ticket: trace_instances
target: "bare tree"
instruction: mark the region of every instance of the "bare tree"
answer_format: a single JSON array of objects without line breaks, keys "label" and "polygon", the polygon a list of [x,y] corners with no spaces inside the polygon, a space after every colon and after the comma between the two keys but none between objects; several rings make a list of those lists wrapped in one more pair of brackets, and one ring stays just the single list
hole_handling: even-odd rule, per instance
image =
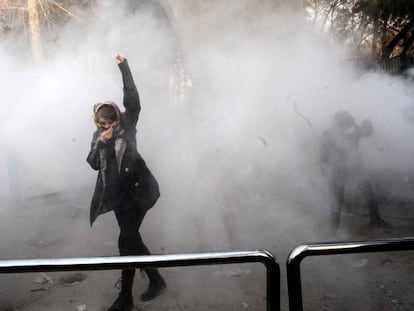
[{"label": "bare tree", "polygon": [[374,61],[385,60],[395,56],[400,56],[401,59],[406,59],[409,52],[413,48],[414,38],[414,2],[411,0],[378,0],[374,1],[368,0],[307,0],[306,3],[309,16],[314,22],[319,23],[321,31],[330,33],[335,39],[352,45],[358,54],[368,56]]},{"label": "bare tree", "polygon": [[74,19],[80,21],[79,17],[71,11],[77,8],[85,8],[94,4],[94,0],[0,0],[0,19],[1,23],[0,36],[14,38],[13,43],[16,43],[15,38],[31,52],[29,53],[36,62],[43,60],[43,44],[50,37],[53,30],[58,30],[66,21]]}]

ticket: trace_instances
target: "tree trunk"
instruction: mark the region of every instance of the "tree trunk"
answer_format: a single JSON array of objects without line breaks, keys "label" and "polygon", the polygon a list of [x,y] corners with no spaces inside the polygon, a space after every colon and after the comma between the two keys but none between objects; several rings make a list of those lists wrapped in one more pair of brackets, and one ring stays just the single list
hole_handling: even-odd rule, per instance
[{"label": "tree trunk", "polygon": [[31,39],[31,45],[32,49],[33,57],[36,63],[38,63],[42,60],[43,56],[43,52],[41,38],[38,7],[38,0],[28,0],[27,3],[28,16],[29,24]]},{"label": "tree trunk", "polygon": [[395,47],[399,42],[400,40],[404,39],[413,26],[413,21],[410,21],[396,36],[392,39],[384,50],[382,59],[384,60],[389,58]]},{"label": "tree trunk", "polygon": [[411,31],[408,37],[404,42],[403,47],[402,55],[406,55],[406,54],[413,44],[414,40],[414,27],[410,29],[412,30]]},{"label": "tree trunk", "polygon": [[373,60],[377,60],[377,48],[378,34],[379,22],[377,17],[374,17],[373,26],[373,34],[372,45],[372,49],[371,54],[372,52],[372,58]]},{"label": "tree trunk", "polygon": [[383,60],[383,51],[385,50],[386,42],[386,36],[388,28],[388,24],[390,16],[390,14],[387,10],[387,12],[384,12],[382,18],[383,24],[381,30],[381,57]]}]

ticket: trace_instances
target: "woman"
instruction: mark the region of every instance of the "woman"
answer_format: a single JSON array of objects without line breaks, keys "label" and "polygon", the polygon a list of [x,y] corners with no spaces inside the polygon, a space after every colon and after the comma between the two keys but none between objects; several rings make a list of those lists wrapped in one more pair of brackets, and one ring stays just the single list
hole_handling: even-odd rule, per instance
[{"label": "woman", "polygon": [[[99,215],[113,210],[120,228],[118,243],[120,255],[150,255],[149,251],[143,242],[139,230],[140,226],[146,213],[155,203],[160,195],[157,181],[147,167],[143,159],[137,150],[136,137],[136,126],[141,107],[138,93],[126,57],[118,54],[115,58],[122,75],[124,96],[123,101],[125,112],[121,112],[115,103],[108,101],[100,102],[94,105],[94,120],[98,128],[94,133],[89,154],[87,160],[93,169],[98,171],[97,181],[91,205],[90,216],[91,226]],[[122,284],[120,294],[108,311],[119,311],[132,310],[133,306],[132,291],[135,269],[122,269]],[[141,299],[147,301],[155,298],[165,289],[166,284],[156,268],[146,268],[144,270],[148,276],[150,282],[147,290],[142,294]]]}]

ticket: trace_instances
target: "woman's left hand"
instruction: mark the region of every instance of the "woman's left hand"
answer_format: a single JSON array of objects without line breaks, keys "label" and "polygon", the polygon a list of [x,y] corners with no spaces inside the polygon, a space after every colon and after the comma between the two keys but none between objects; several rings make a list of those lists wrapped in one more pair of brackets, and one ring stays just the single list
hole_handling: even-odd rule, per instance
[{"label": "woman's left hand", "polygon": [[126,57],[125,56],[121,54],[117,54],[115,57],[115,59],[117,63],[118,64],[124,61],[125,59],[126,61]]}]

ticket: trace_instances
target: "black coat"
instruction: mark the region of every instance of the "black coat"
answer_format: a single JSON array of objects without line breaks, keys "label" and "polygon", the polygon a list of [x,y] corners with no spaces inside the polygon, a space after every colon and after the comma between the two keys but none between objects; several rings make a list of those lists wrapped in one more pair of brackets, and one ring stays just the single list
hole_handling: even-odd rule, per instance
[{"label": "black coat", "polygon": [[114,144],[116,159],[113,163],[118,171],[119,175],[120,190],[118,202],[122,205],[105,202],[104,197],[107,190],[108,179],[107,156],[108,144],[99,141],[100,129],[94,132],[90,151],[86,160],[94,170],[98,170],[98,175],[96,185],[91,204],[90,217],[91,226],[99,215],[118,208],[140,208],[144,213],[155,204],[160,195],[158,184],[155,178],[147,166],[144,160],[137,151],[136,134],[136,126],[141,108],[138,92],[126,59],[118,65],[122,74],[124,95],[123,104],[125,108],[125,112],[121,113],[119,127],[113,134]]}]

